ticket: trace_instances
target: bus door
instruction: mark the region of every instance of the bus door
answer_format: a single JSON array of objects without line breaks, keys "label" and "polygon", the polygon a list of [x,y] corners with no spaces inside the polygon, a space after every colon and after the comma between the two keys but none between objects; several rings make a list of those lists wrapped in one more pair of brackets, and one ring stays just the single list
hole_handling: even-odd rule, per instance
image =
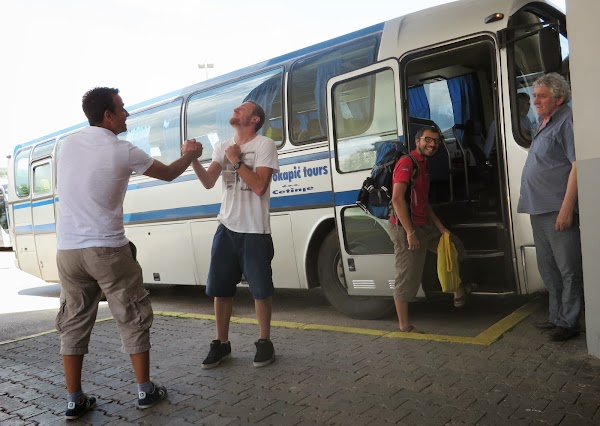
[{"label": "bus door", "polygon": [[36,276],[41,277],[38,262],[33,231],[30,182],[30,158],[32,149],[28,147],[17,152],[14,157],[13,166],[10,172],[13,179],[9,192],[9,213],[11,220],[11,228],[13,231],[13,248],[16,253],[16,257],[19,269]]},{"label": "bus door", "polygon": [[395,278],[393,246],[389,236],[389,221],[365,214],[355,203],[362,182],[370,174],[375,161],[376,150],[383,142],[401,140],[400,91],[398,75],[399,62],[392,58],[367,67],[329,79],[327,92],[329,137],[332,160],[331,170],[337,230],[341,257],[338,266],[338,274],[343,272],[347,293],[352,296],[392,296]]},{"label": "bus door", "polygon": [[32,162],[30,173],[32,181],[31,190],[31,199],[32,221],[35,245],[36,249],[38,265],[41,276],[45,281],[58,281],[58,272],[56,262],[56,238],[54,194],[52,158],[48,157]]},{"label": "bus door", "polygon": [[9,232],[8,206],[8,204],[6,193],[4,187],[0,186],[0,235],[1,233],[0,247],[5,249],[11,247]]}]

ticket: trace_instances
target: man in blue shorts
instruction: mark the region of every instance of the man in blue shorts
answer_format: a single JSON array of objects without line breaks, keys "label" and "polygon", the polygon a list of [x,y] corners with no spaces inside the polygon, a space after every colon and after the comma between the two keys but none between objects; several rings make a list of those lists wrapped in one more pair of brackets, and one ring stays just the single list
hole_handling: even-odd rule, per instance
[{"label": "man in blue shorts", "polygon": [[196,159],[191,163],[201,183],[208,189],[214,186],[219,176],[222,176],[222,201],[218,217],[219,225],[213,241],[206,293],[214,298],[214,308],[216,319],[216,339],[211,342],[209,353],[201,365],[204,369],[215,368],[232,353],[228,335],[236,286],[245,276],[254,299],[260,336],[256,344],[255,367],[261,367],[272,363],[275,359],[275,352],[270,337],[273,286],[271,263],[274,253],[270,225],[270,185],[272,174],[280,169],[274,140],[257,134],[265,120],[265,113],[259,105],[252,101],[248,101],[235,108],[229,122],[235,131],[233,138],[215,145],[211,163],[206,170]]}]

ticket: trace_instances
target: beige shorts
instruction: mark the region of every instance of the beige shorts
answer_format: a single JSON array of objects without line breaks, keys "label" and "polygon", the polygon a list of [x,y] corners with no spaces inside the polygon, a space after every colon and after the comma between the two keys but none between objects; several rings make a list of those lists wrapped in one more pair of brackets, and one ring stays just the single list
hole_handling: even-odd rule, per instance
[{"label": "beige shorts", "polygon": [[[408,246],[406,233],[404,229],[401,225],[391,225],[391,237],[394,247],[396,276],[394,290],[394,298],[404,302],[411,302],[415,297],[421,284],[424,266],[428,250],[437,254],[437,247],[441,235],[439,231],[435,226],[429,224],[414,227],[419,243],[419,250],[409,250]],[[463,260],[465,256],[465,250],[463,244],[457,236],[451,233],[450,238],[457,248],[459,262]]]},{"label": "beige shorts", "polygon": [[143,287],[142,269],[133,254],[134,247],[132,243],[121,247],[111,247],[59,250],[57,256],[58,269],[61,286],[60,307],[55,324],[61,336],[61,355],[79,355],[88,353],[88,345],[97,314],[98,306],[103,291],[110,306],[109,307],[118,327],[122,343],[121,351],[127,354],[147,352],[150,348],[149,330],[153,321],[153,313],[148,291]]}]

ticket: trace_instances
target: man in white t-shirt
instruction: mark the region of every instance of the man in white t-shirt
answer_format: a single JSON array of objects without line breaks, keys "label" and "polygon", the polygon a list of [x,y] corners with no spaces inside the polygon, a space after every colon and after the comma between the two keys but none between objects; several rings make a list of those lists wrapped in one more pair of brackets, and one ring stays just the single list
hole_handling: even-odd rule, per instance
[{"label": "man in white t-shirt", "polygon": [[219,225],[213,241],[206,293],[214,298],[214,307],[216,319],[216,339],[211,342],[209,354],[200,366],[205,369],[217,367],[232,352],[228,334],[236,286],[244,275],[255,302],[260,336],[256,344],[255,367],[261,367],[272,363],[276,357],[270,337],[273,286],[271,263],[274,253],[271,235],[269,206],[270,202],[270,185],[272,174],[280,169],[274,140],[256,134],[265,121],[265,113],[259,105],[252,101],[248,101],[235,108],[229,122],[235,130],[234,138],[215,145],[211,163],[206,170],[196,159],[192,163],[194,170],[205,188],[212,188],[220,175],[222,179],[222,201],[218,217]]},{"label": "man in white t-shirt", "polygon": [[202,145],[193,140],[184,142],[185,155],[169,165],[161,163],[127,141],[117,139],[117,135],[127,130],[126,121],[129,114],[125,109],[118,89],[102,87],[90,90],[83,96],[82,107],[90,125],[63,140],[59,148],[57,163],[58,212],[57,221],[57,259],[61,290],[60,308],[56,320],[56,327],[61,336],[61,347],[67,390],[66,420],[76,419],[95,406],[96,400],[82,392],[81,376],[84,354],[88,353],[88,346],[102,293],[105,295],[121,336],[123,352],[130,355],[137,382],[138,407],[145,410],[167,396],[166,387],[151,382],[149,372],[150,329],[153,319],[153,313],[147,291],[143,287],[142,270],[135,257],[135,247],[125,236],[123,220],[123,203],[131,172],[163,180],[171,181],[183,173],[193,160],[202,155]]}]

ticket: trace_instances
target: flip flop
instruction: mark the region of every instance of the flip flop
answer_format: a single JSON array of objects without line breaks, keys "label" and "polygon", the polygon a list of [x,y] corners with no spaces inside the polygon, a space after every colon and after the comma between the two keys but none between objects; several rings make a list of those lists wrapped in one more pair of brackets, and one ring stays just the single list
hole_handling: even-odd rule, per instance
[{"label": "flip flop", "polygon": [[465,306],[466,304],[466,297],[461,297],[459,298],[455,298],[454,301],[454,306],[457,308],[461,308]]},{"label": "flip flop", "polygon": [[465,294],[463,297],[455,298],[454,299],[454,306],[457,308],[461,308],[465,306],[467,302],[466,297],[469,293],[470,294],[477,289],[478,285],[477,283],[463,283],[462,286]]},{"label": "flip flop", "polygon": [[425,334],[424,332],[419,330],[412,325],[411,325],[405,330],[400,330],[401,332],[408,333]]}]

